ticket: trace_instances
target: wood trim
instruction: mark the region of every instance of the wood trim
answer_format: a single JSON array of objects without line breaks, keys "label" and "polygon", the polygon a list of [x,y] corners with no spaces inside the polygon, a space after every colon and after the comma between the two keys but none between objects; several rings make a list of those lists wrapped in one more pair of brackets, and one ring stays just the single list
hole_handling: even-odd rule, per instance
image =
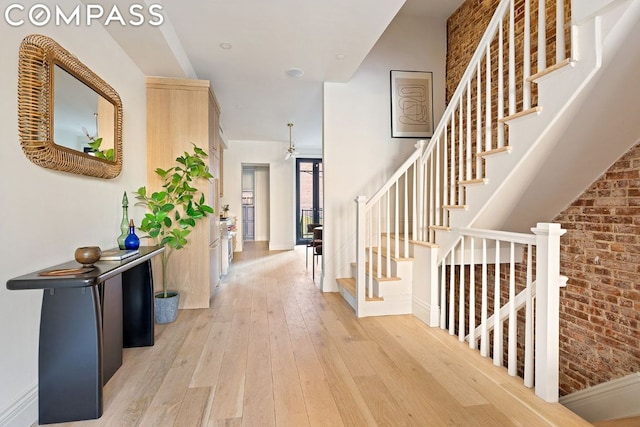
[{"label": "wood trim", "polygon": [[540,78],[566,66],[573,66],[575,62],[572,58],[568,58],[545,69],[530,76],[526,80],[527,82],[536,83],[536,80]]},{"label": "wood trim", "polygon": [[532,114],[538,114],[542,111],[542,107],[537,106],[526,110],[521,111],[512,115],[499,119],[498,122],[507,124],[509,121],[526,116]]},{"label": "wood trim", "polygon": [[468,209],[468,205],[443,205],[442,208],[449,210],[466,210]]},{"label": "wood trim", "polygon": [[488,179],[484,178],[480,178],[482,179],[478,179],[466,180],[458,181],[458,185],[466,186],[469,185],[483,184],[487,184],[488,183]]},{"label": "wood trim", "polygon": [[497,154],[502,153],[510,153],[510,152],[512,148],[511,146],[504,146],[506,147],[502,147],[487,151],[483,152],[477,154],[478,157],[483,157]]}]

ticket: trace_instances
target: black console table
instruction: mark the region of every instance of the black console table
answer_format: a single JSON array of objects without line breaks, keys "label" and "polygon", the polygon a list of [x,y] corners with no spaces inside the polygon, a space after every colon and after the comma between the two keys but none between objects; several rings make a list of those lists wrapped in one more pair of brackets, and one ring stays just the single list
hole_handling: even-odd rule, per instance
[{"label": "black console table", "polygon": [[92,270],[83,274],[60,276],[41,276],[41,272],[81,267],[74,261],[41,270],[9,280],[6,286],[10,290],[44,289],[41,313],[39,348],[39,423],[46,424],[100,418],[103,411],[103,386],[122,364],[122,347],[152,346],[154,342],[154,309],[151,258],[164,251],[164,247],[139,247],[140,254],[122,261],[98,261]]}]

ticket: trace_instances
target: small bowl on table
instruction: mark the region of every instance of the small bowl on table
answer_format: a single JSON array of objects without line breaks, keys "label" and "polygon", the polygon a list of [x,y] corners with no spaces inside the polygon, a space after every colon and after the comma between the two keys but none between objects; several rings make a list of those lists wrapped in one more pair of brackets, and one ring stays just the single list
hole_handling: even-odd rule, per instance
[{"label": "small bowl on table", "polygon": [[100,247],[96,246],[88,246],[86,247],[80,247],[76,249],[74,255],[77,262],[81,264],[85,267],[90,267],[101,258],[101,251]]}]

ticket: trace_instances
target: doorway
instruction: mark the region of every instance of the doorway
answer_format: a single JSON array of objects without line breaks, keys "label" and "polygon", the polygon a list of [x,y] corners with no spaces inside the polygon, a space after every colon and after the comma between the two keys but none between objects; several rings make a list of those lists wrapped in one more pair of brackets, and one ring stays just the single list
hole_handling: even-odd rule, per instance
[{"label": "doorway", "polygon": [[242,235],[243,241],[269,241],[269,167],[262,165],[243,165],[242,170]]},{"label": "doorway", "polygon": [[310,159],[296,158],[296,244],[307,244],[312,237],[312,232],[307,225],[311,224],[323,224],[323,168],[321,159]]}]

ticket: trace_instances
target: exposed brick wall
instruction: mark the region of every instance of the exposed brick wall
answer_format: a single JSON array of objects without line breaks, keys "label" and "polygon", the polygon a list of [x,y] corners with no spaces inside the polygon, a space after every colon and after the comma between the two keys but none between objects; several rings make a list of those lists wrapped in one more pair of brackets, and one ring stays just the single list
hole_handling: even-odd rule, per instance
[{"label": "exposed brick wall", "polygon": [[[562,261],[561,273],[569,277],[569,284],[561,293],[560,391],[563,395],[640,371],[640,145],[624,156],[581,196],[554,220],[569,231],[561,240]],[[452,95],[497,5],[500,0],[467,0],[448,20],[447,82],[447,100]],[[555,8],[547,0],[547,18],[549,27],[555,27]],[[522,20],[522,0],[516,0],[516,16]],[[552,64],[555,53],[553,49],[547,49],[547,62]],[[567,13],[566,22],[570,22],[569,0],[564,2]],[[554,32],[548,32],[548,37],[555,38]],[[536,43],[537,36],[532,35],[532,43]],[[503,290],[507,279],[503,277]],[[565,32],[568,41],[568,26]],[[475,313],[479,317],[479,306]]]},{"label": "exposed brick wall", "polygon": [[561,393],[565,394],[640,371],[640,144],[620,159],[581,196],[553,220],[569,231],[561,238],[561,273],[569,277],[568,287],[561,291]]},{"label": "exposed brick wall", "polygon": [[[449,18],[447,22],[448,47],[446,61],[446,100],[450,99],[467,67],[498,5],[501,0],[466,0]],[[545,14],[546,18],[546,33],[547,43],[546,60],[547,66],[555,63],[556,48],[555,43],[556,12],[555,5],[557,0],[546,0]],[[516,62],[522,63],[522,48],[524,37],[524,0],[515,0],[514,8],[516,28],[515,32]],[[537,24],[538,18],[537,1],[530,0],[531,14],[530,36],[531,50],[531,69],[534,73],[537,69],[537,56],[532,53],[537,51]],[[564,0],[565,23],[571,22],[570,0]],[[570,31],[568,24],[565,28],[565,55],[569,56]],[[521,67],[516,70],[516,80],[521,91],[523,70]],[[508,21],[504,20],[504,39],[507,40]],[[493,64],[493,81],[497,81],[497,65]],[[491,48],[495,52],[497,48],[495,42]],[[532,103],[535,105],[535,95]]]}]

